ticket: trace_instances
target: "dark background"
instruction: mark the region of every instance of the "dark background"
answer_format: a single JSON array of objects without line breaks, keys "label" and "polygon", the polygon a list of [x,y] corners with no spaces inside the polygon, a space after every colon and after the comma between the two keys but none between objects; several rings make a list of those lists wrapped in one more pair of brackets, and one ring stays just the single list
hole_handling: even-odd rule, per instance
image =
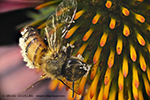
[{"label": "dark background", "polygon": [[16,26],[25,22],[28,21],[33,20],[25,15],[27,11],[35,11],[34,8],[27,8],[29,9],[24,9],[20,10],[12,11],[4,13],[0,13],[0,46],[5,45],[10,45],[18,43],[19,39],[19,37],[21,37],[20,31],[21,27],[20,29],[16,29]]}]

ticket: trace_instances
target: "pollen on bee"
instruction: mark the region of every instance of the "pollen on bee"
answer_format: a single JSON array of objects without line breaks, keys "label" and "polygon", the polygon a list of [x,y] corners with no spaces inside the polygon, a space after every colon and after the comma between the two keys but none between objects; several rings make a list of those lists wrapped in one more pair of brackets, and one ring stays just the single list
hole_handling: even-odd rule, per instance
[{"label": "pollen on bee", "polygon": [[24,35],[27,30],[25,27],[22,31],[21,29],[21,35]]},{"label": "pollen on bee", "polygon": [[76,57],[83,61],[84,59],[82,55],[81,54],[77,54]]},{"label": "pollen on bee", "polygon": [[[30,59],[28,59],[27,54],[25,51],[26,43],[24,42],[24,38],[20,38],[19,41],[19,46],[21,47],[22,51],[21,52],[24,59],[23,60],[28,63],[25,65],[32,69],[36,68],[35,67]],[[26,30],[25,28],[24,31]]]},{"label": "pollen on bee", "polygon": [[85,75],[83,76],[87,77],[87,75],[88,75],[91,68],[91,65],[87,65],[86,68],[84,65],[83,68],[86,72],[87,71]]}]

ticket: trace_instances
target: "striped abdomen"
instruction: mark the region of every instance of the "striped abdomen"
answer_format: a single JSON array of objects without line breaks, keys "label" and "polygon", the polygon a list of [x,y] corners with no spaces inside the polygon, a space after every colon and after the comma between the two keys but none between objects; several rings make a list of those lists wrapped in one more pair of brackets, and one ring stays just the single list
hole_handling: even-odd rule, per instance
[{"label": "striped abdomen", "polygon": [[39,35],[36,29],[35,29],[31,27],[28,27],[24,29],[25,30],[20,33],[23,35],[21,39],[20,37],[20,42],[19,44],[22,49],[22,54],[24,58],[24,59],[27,63],[30,68],[39,67],[40,67],[42,56],[46,53],[47,49],[47,47],[43,40],[42,39]]}]

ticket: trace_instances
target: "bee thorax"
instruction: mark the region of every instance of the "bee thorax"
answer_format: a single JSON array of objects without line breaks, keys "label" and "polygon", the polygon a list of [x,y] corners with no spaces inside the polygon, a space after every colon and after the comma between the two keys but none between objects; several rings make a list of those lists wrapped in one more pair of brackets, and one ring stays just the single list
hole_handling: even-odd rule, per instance
[{"label": "bee thorax", "polygon": [[60,79],[58,78],[62,77],[61,70],[62,70],[62,66],[64,65],[66,57],[66,55],[62,53],[58,53],[57,55],[59,56],[55,57],[54,56],[53,54],[49,55],[45,55],[47,56],[43,57],[43,61],[44,63],[42,65],[42,69],[44,69],[50,76],[48,77],[55,78]]}]

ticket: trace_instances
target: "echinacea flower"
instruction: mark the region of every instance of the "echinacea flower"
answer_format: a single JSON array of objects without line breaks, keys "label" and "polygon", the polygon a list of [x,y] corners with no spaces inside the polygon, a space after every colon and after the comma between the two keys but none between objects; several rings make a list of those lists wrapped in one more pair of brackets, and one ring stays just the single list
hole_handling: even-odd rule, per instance
[{"label": "echinacea flower", "polygon": [[[92,65],[89,75],[86,78],[84,75],[79,85],[78,93],[82,93],[86,84],[88,84],[87,95],[83,96],[84,100],[96,99],[101,100],[101,99],[106,100],[106,99],[113,100],[120,99],[118,100],[129,99],[129,100],[134,99],[145,100],[150,99],[150,62],[149,64],[150,58],[150,1],[146,0],[126,0],[128,1],[122,0],[78,0],[78,5],[76,14],[74,18],[75,22],[76,23],[72,23],[71,27],[68,32],[65,36],[66,41],[71,44],[75,45],[72,55],[75,56],[80,53],[84,58],[84,62]],[[63,86],[63,84],[57,80],[53,80],[50,84],[53,84],[49,87],[52,91],[58,86],[60,91]],[[44,28],[45,24],[41,24],[29,24],[40,28]],[[76,99],[80,99],[83,97],[77,94]],[[51,7],[51,5],[47,3],[48,4],[41,7]],[[68,99],[72,99],[76,98],[71,98],[70,91],[69,92]],[[44,9],[40,9],[41,12],[44,12]],[[42,23],[43,20],[39,22]]]}]

